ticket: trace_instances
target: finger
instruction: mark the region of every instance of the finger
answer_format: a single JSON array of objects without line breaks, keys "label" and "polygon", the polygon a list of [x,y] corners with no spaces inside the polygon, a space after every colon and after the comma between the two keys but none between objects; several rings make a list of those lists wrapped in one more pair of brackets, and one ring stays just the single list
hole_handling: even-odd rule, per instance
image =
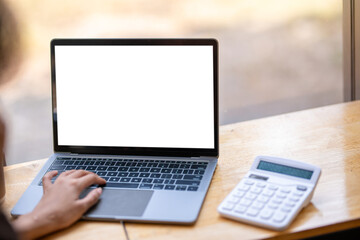
[{"label": "finger", "polygon": [[91,185],[96,184],[101,185],[106,184],[106,180],[105,180],[101,178],[97,175],[91,172],[88,173],[90,174],[85,175],[78,179],[78,185],[80,189],[81,190],[85,189],[85,188],[90,186]]},{"label": "finger", "polygon": [[99,199],[100,196],[102,192],[102,189],[100,188],[96,188],[89,192],[86,197],[83,198],[78,200],[78,203],[84,207],[84,211],[85,211],[95,204]]},{"label": "finger", "polygon": [[71,174],[77,170],[69,170],[64,172],[60,175],[63,176],[67,176]]},{"label": "finger", "polygon": [[58,171],[54,170],[56,171],[51,171],[45,174],[42,180],[43,188],[43,192],[45,193],[48,188],[52,185],[51,179],[57,175],[58,173]]},{"label": "finger", "polygon": [[88,171],[82,170],[75,170],[70,174],[68,175],[75,178],[78,178],[89,174],[93,174],[93,173]]}]

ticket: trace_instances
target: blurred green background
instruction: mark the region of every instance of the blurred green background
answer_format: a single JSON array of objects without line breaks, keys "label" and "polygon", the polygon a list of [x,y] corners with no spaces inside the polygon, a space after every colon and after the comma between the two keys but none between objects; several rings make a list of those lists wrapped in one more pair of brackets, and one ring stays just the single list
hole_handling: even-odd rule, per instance
[{"label": "blurred green background", "polygon": [[342,1],[338,0],[173,0],[61,0],[7,0],[19,23],[23,54],[22,61],[18,63],[18,71],[13,80],[2,89],[1,100],[7,111],[8,141],[6,156],[9,164],[49,157],[52,152],[52,136],[50,90],[50,40],[54,38],[118,38],[205,37],[218,38],[220,45],[220,125],[226,124],[342,102],[343,98],[342,59]]}]

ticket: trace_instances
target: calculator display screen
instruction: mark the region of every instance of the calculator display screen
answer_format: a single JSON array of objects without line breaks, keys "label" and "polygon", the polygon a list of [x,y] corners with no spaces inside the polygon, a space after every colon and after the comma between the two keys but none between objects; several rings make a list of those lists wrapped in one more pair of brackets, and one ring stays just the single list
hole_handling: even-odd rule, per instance
[{"label": "calculator display screen", "polygon": [[259,164],[257,167],[257,169],[273,172],[283,174],[306,179],[311,179],[313,172],[308,170],[292,167],[266,161],[260,160]]}]

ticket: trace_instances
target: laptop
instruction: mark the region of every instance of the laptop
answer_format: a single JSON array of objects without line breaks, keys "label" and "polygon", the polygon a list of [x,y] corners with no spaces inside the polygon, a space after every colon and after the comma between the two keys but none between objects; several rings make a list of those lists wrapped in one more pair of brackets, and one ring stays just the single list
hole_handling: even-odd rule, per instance
[{"label": "laptop", "polygon": [[[54,153],[48,160],[14,207],[11,212],[14,217],[32,211],[42,196],[42,178],[46,172],[56,170],[60,173],[72,169],[82,169],[96,173],[107,181],[99,202],[84,215],[84,219],[96,220],[191,224],[195,222],[198,216],[215,170],[219,153],[218,124],[218,42],[213,39],[53,39],[51,43],[51,62],[53,133]],[[79,196],[84,196],[91,190],[91,186]]]}]

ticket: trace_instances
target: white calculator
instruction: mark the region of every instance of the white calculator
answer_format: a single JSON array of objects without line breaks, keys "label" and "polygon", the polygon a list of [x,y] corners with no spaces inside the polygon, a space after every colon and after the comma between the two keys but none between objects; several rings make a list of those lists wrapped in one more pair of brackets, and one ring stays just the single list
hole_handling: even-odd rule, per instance
[{"label": "white calculator", "polygon": [[303,207],[307,206],[313,195],[317,183],[321,173],[321,169],[316,166],[288,159],[265,156],[257,156],[250,170],[218,207],[218,211],[222,216],[243,222],[275,230],[283,230],[287,228]]}]

